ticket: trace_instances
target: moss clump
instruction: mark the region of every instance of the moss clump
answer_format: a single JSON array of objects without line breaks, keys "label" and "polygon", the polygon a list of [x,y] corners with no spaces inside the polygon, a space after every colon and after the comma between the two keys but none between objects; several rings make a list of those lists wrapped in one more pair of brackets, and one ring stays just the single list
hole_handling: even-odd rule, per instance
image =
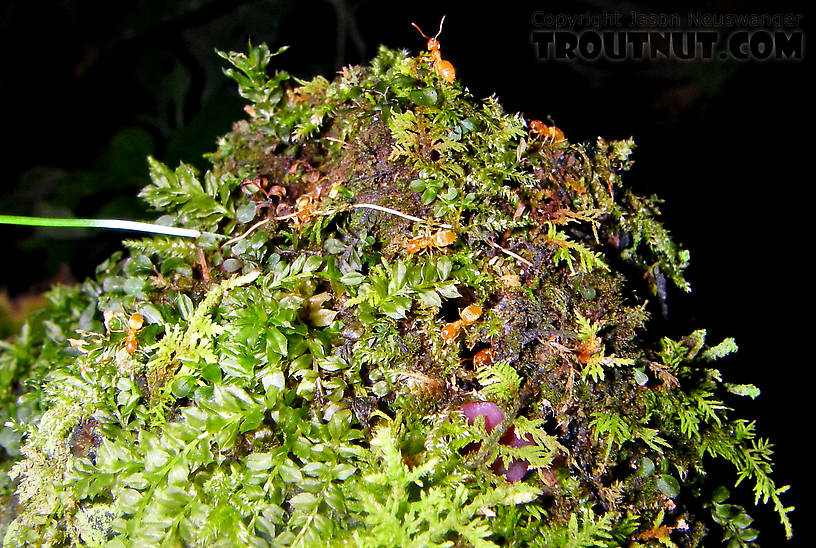
[{"label": "moss clump", "polygon": [[[476,101],[460,83],[441,81],[429,57],[382,49],[369,67],[348,67],[334,80],[299,81],[265,72],[273,54],[262,45],[245,54],[225,54],[250,115],[221,140],[206,174],[149,161],[153,183],[140,193],[167,223],[206,231],[197,241],[158,237],[124,241],[126,249],[99,266],[96,278],[76,287],[57,287],[15,340],[2,343],[0,390],[5,455],[6,545],[321,546],[697,546],[708,532],[733,546],[751,546],[758,535],[742,507],[726,503],[728,491],[706,476],[704,456],[729,461],[760,501],[773,505],[790,535],[787,512],[771,479],[770,445],[722,402],[730,394],[756,396],[756,387],[725,382],[710,362],[736,350],[733,340],[707,347],[703,330],[677,341],[645,334],[648,292],[663,304],[668,282],[688,291],[683,274],[688,258],[657,219],[657,199],[637,196],[621,185],[634,143],[628,141],[576,144],[529,130],[522,116],[504,113],[495,97]],[[491,402],[492,416],[464,417],[462,407],[471,402]],[[508,481],[502,470],[523,463],[531,470],[519,481]],[[419,253],[407,252],[411,240],[429,244]],[[456,233],[454,242],[434,237],[442,230]]]}]

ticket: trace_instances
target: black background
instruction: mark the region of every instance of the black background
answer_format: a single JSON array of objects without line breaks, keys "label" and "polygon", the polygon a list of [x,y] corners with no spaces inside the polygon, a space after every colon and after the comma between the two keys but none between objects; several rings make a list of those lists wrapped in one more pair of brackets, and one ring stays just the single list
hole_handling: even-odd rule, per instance
[{"label": "black background", "polygon": [[[663,218],[675,237],[691,250],[691,294],[669,293],[670,320],[656,321],[653,328],[674,338],[705,327],[711,343],[733,335],[741,351],[720,364],[728,381],[756,383],[764,392],[756,401],[739,400],[739,413],[758,417],[759,431],[776,442],[776,483],[794,485],[783,501],[799,508],[791,516],[799,535],[787,545],[771,509],[752,509],[744,488],[743,501],[762,529],[762,546],[808,546],[810,472],[801,443],[812,431],[813,412],[807,394],[813,359],[812,283],[807,259],[812,255],[810,170],[812,122],[806,99],[806,62],[625,61],[617,63],[540,61],[531,40],[532,12],[571,13],[618,11],[626,22],[630,11],[685,14],[692,4],[602,2],[406,3],[388,6],[374,1],[343,4],[352,22],[342,49],[338,47],[338,2],[296,2],[289,0],[257,2],[194,1],[81,2],[77,0],[39,4],[15,0],[3,4],[0,25],[4,65],[2,78],[4,147],[0,201],[4,214],[66,213],[78,216],[145,216],[133,196],[147,178],[143,150],[174,166],[180,159],[206,168],[199,155],[215,148],[215,139],[243,115],[231,82],[218,73],[224,64],[212,49],[245,50],[247,40],[292,47],[272,64],[306,79],[318,73],[330,77],[339,65],[369,61],[380,43],[418,53],[426,43],[410,25],[412,21],[433,34],[443,13],[448,15],[440,38],[443,56],[456,66],[458,77],[478,98],[496,92],[507,111],[522,111],[528,118],[551,119],[573,141],[635,137],[635,165],[623,181],[641,193],[655,193],[666,199]],[[14,296],[57,279],[83,279],[101,259],[117,248],[121,234],[59,234],[1,226],[7,259],[0,282]],[[790,3],[707,2],[693,7],[709,13],[804,14],[802,29],[810,24],[803,6]],[[123,143],[138,153],[118,158],[110,140],[126,127],[139,137]],[[722,483],[733,484],[733,474],[726,467]]]}]

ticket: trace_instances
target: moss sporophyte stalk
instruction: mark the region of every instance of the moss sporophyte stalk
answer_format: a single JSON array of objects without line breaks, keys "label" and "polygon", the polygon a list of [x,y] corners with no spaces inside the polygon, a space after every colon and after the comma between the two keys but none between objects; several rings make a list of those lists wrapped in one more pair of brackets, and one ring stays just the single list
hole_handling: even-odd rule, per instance
[{"label": "moss sporophyte stalk", "polygon": [[[183,163],[175,169],[149,158],[150,184],[140,193],[166,225],[199,231],[197,239],[160,235],[129,239],[81,285],[53,287],[47,308],[33,315],[16,338],[3,344],[0,360],[5,545],[78,546],[628,546],[755,546],[758,536],[744,507],[729,503],[725,481],[753,488],[759,512],[775,511],[790,537],[789,507],[772,479],[771,444],[723,402],[759,391],[723,378],[713,362],[737,350],[731,338],[709,345],[702,329],[676,341],[645,331],[648,315],[664,306],[668,284],[690,290],[683,274],[690,257],[658,220],[658,198],[635,195],[621,181],[634,147],[632,140],[571,143],[559,129],[504,111],[496,97],[478,99],[440,67],[438,47],[418,55],[382,48],[369,66],[346,67],[332,82],[320,76],[308,81],[266,71],[275,54],[262,44],[245,53],[220,53],[247,104],[246,116],[221,138],[204,174]],[[704,463],[729,462],[735,473],[728,480],[708,475]]]}]

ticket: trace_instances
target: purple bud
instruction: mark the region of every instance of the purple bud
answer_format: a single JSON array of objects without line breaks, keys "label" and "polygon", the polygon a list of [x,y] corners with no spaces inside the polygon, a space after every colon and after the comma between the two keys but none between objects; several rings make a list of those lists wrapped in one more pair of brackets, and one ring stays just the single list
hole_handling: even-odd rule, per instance
[{"label": "purple bud", "polygon": [[[471,402],[462,405],[462,412],[470,425],[474,424],[476,417],[483,415],[487,432],[491,432],[504,418],[504,412],[493,402]],[[497,459],[490,467],[497,474],[504,474],[507,480],[513,482],[521,480],[527,473],[529,464],[527,460],[521,459],[513,460],[506,469],[503,465],[501,459]],[[499,440],[500,444],[516,448],[528,446],[535,444],[530,434],[522,437],[516,435],[514,426],[511,425]],[[468,452],[478,449],[478,444],[472,443],[465,447],[463,451]]]},{"label": "purple bud", "polygon": [[[506,470],[502,464],[501,459],[497,459],[492,465],[492,469],[498,474],[504,474],[507,480],[511,482],[519,481],[526,475],[529,464],[527,460],[521,459],[513,460]],[[511,425],[499,441],[500,444],[516,448],[524,447],[535,444],[530,433],[523,437],[519,437],[515,432],[515,428]]]},{"label": "purple bud", "polygon": [[536,444],[530,434],[528,434],[523,438],[516,435],[514,426],[511,425],[502,437],[500,438],[499,443],[511,447],[518,448]]},{"label": "purple bud", "polygon": [[492,431],[504,418],[504,413],[494,402],[472,402],[462,405],[462,412],[467,419],[469,425],[473,425],[477,416],[484,416],[485,426],[488,433]]},{"label": "purple bud", "polygon": [[491,469],[497,474],[504,474],[508,482],[515,482],[523,479],[527,472],[529,463],[525,460],[513,460],[508,468],[505,468],[502,464],[501,459],[497,459],[491,466]]}]

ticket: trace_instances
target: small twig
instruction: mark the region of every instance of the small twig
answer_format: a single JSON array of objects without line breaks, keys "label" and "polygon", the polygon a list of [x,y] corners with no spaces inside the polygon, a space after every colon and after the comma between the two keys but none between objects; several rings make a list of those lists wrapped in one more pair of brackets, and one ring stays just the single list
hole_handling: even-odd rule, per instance
[{"label": "small twig", "polygon": [[[272,217],[272,218],[267,220],[274,220],[278,221],[283,220],[287,220],[295,217],[298,215],[299,211],[294,212],[289,214],[276,217]],[[321,212],[313,211],[312,214],[321,214]]]},{"label": "small twig", "polygon": [[[371,209],[387,213],[416,222],[428,222],[427,220],[400,212],[400,211],[385,207],[373,204],[361,203],[356,204],[351,204],[350,207],[355,208],[364,208]],[[453,225],[442,223],[438,223],[438,226],[442,228],[452,229]]]},{"label": "small twig", "polygon": [[[267,218],[256,223],[242,234],[223,243],[222,248],[245,238],[257,229],[273,220],[276,221],[287,220],[296,217],[299,212],[294,212],[283,216]],[[362,208],[371,209],[398,216],[416,222],[430,222],[424,219],[403,213],[397,210],[374,204],[359,203],[349,205],[350,208]],[[336,213],[342,209],[332,209],[334,210],[321,211],[317,210],[309,212],[313,215],[328,215]],[[452,225],[444,223],[438,223],[438,227],[449,229],[453,228]],[[511,252],[507,251],[510,254],[531,265],[528,261],[519,257]]]},{"label": "small twig", "polygon": [[226,246],[241,240],[245,238],[254,231],[261,226],[273,220],[277,220],[274,218],[267,218],[256,223],[252,226],[245,232],[242,234],[223,243],[222,247]]},{"label": "small twig", "polygon": [[495,243],[496,242],[489,241],[490,245],[495,248],[512,257],[526,265],[532,268],[533,263],[517,254]]}]

